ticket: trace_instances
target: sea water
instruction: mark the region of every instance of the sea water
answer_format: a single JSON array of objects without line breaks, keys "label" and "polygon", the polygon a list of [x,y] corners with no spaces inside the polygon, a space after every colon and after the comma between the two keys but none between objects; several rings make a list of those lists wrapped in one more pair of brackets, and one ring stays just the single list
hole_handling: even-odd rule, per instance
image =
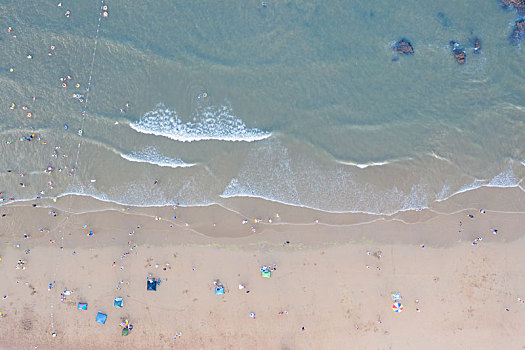
[{"label": "sea water", "polygon": [[[520,44],[509,40],[517,14],[513,9],[504,9],[497,0],[452,2],[448,1],[320,1],[285,0],[261,1],[95,1],[4,1],[0,5],[0,193],[4,203],[41,197],[56,198],[72,192],[126,205],[199,205],[223,203],[234,197],[254,197],[333,212],[389,213],[430,206],[457,193],[485,186],[521,187],[525,171],[525,55]],[[403,37],[412,42],[414,55],[398,55],[391,47]],[[457,41],[467,54],[466,64],[458,64],[451,53],[450,40]],[[474,39],[481,39],[481,54],[473,54]]]}]

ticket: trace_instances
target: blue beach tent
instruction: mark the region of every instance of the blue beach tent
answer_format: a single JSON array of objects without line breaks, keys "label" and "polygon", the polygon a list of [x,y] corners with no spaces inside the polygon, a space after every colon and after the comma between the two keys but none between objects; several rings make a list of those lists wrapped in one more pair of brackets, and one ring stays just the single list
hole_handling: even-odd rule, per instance
[{"label": "blue beach tent", "polygon": [[156,291],[157,289],[157,285],[158,283],[156,279],[148,279],[147,282],[147,290],[150,291]]},{"label": "blue beach tent", "polygon": [[78,303],[78,309],[81,310],[87,310],[87,303]]},{"label": "blue beach tent", "polygon": [[218,295],[222,295],[226,292],[224,292],[224,287],[222,286],[217,286],[215,289],[215,294]]},{"label": "blue beach tent", "polygon": [[98,312],[96,318],[96,322],[103,324],[105,324],[107,317],[107,315],[100,312]]},{"label": "blue beach tent", "polygon": [[113,306],[115,307],[122,308],[123,306],[123,298],[117,297],[118,298],[114,298]]}]

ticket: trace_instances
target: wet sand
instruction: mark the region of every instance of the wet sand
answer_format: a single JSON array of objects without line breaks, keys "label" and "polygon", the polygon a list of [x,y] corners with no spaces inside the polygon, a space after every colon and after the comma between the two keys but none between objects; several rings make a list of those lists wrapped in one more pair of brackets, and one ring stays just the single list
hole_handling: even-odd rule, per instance
[{"label": "wet sand", "polygon": [[[330,214],[254,200],[231,202],[230,210],[216,206],[193,208],[125,208],[80,197],[63,197],[54,202],[27,203],[0,207],[0,229],[0,270],[2,277],[0,308],[0,349],[55,349],[59,348],[202,349],[246,348],[295,349],[466,349],[522,348],[525,344],[521,331],[525,315],[525,301],[524,247],[525,197],[519,188],[485,188],[456,196],[429,210],[404,212],[393,216],[375,216],[364,214]],[[145,290],[148,274],[163,279],[156,292]],[[135,327],[128,337],[121,336],[119,323],[127,317]],[[391,295],[400,292],[404,309],[399,313],[393,312]],[[275,264],[271,279],[262,278],[259,267]],[[213,281],[219,279],[225,287],[225,295],[215,295]],[[105,325],[94,322],[98,311],[109,315]],[[114,297],[124,297],[124,307],[119,309],[112,306]],[[88,311],[77,310],[77,302],[88,302]],[[65,290],[74,291],[62,303],[60,294]],[[25,260],[24,270],[15,268],[19,259]],[[48,291],[48,284],[54,281],[54,288]],[[248,287],[239,291],[238,284]]]}]

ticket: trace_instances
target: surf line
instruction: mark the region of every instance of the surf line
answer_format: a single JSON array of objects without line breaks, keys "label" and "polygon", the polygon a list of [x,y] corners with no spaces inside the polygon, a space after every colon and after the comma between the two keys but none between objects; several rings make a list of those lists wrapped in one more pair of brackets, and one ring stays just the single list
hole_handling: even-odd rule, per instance
[{"label": "surf line", "polygon": [[[83,108],[81,114],[82,115],[81,122],[81,126],[78,135],[82,137],[83,130],[88,108],[88,100],[91,89],[91,86],[98,43],[98,38],[102,21],[103,15],[104,0],[101,0],[94,41],[94,45],[88,80]],[[60,250],[63,251],[64,243],[64,232],[65,226],[68,221],[72,206],[72,196],[70,196],[68,206],[68,213],[69,213],[59,226],[57,225],[56,229],[61,235],[60,239],[61,245]],[[55,302],[53,297],[53,293],[51,293],[50,317],[51,321],[51,334],[54,338],[56,335],[54,321],[54,306]],[[57,270],[63,254],[58,254],[57,262],[54,267],[53,276],[53,282],[49,286],[49,291],[53,288],[56,282]],[[76,154],[75,163],[75,170],[77,169],[81,147],[81,141],[79,141]],[[74,173],[73,178],[74,183],[76,177]]]}]

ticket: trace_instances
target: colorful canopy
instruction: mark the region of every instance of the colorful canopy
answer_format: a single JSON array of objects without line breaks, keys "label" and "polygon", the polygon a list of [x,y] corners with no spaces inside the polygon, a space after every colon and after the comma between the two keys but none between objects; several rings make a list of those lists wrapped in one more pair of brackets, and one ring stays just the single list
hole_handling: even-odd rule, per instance
[{"label": "colorful canopy", "polygon": [[78,309],[81,310],[87,310],[87,305],[89,304],[85,303],[78,303]]},{"label": "colorful canopy", "polygon": [[396,312],[401,312],[403,309],[403,304],[399,302],[395,302],[392,306],[393,311]]},{"label": "colorful canopy", "polygon": [[271,271],[269,270],[262,270],[261,275],[264,278],[271,278]]},{"label": "colorful canopy", "polygon": [[98,312],[96,318],[96,322],[103,324],[105,324],[107,317],[107,315],[100,312]]}]

